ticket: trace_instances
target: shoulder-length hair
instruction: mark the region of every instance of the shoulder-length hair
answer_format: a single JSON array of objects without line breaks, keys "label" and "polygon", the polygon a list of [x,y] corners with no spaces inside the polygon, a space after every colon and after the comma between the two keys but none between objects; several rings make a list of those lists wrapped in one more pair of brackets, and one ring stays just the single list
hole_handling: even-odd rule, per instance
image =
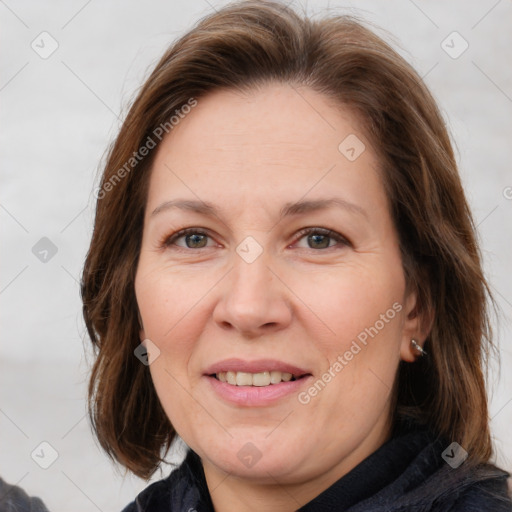
[{"label": "shoulder-length hair", "polygon": [[149,477],[159,465],[176,434],[160,404],[147,367],[133,355],[139,341],[138,311],[134,283],[141,243],[148,182],[157,147],[144,152],[140,148],[158,144],[161,127],[173,128],[170,119],[185,106],[222,87],[249,90],[271,81],[306,86],[334,100],[333,104],[350,109],[359,117],[380,160],[385,189],[398,235],[406,282],[418,295],[417,313],[433,321],[425,346],[428,356],[413,364],[401,362],[395,384],[393,419],[413,417],[439,435],[458,443],[469,453],[469,463],[487,462],[492,453],[483,370],[492,345],[487,303],[490,293],[482,272],[474,225],[462,187],[449,136],[433,97],[412,67],[378,36],[353,19],[342,15],[313,20],[300,16],[291,9],[272,1],[249,1],[232,4],[207,17],[168,49],[138,94],[107,157],[97,201],[93,236],[82,273],[81,291],[85,324],[98,353],[89,383],[89,411],[98,440],[109,455],[140,477]]}]

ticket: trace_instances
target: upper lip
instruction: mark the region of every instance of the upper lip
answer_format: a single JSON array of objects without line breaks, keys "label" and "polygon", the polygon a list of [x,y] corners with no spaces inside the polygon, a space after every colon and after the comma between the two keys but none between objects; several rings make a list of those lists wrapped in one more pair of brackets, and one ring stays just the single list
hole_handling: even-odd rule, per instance
[{"label": "upper lip", "polygon": [[210,375],[228,371],[254,373],[259,373],[267,371],[279,371],[287,373],[291,373],[294,377],[298,377],[311,373],[307,370],[299,367],[282,361],[271,359],[262,359],[250,361],[234,358],[218,361],[207,368],[206,367],[205,374]]}]

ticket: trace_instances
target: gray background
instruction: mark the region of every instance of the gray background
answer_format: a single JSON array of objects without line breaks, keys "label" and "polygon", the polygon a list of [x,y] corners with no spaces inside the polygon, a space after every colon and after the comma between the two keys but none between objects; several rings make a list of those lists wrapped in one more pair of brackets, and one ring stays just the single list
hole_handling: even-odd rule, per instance
[{"label": "gray background", "polygon": [[[44,2],[0,0],[1,54],[0,96],[2,120],[0,125],[2,176],[0,198],[2,262],[0,269],[1,344],[0,349],[0,475],[10,483],[20,483],[29,493],[42,496],[51,510],[121,510],[147,483],[115,471],[93,440],[85,413],[85,389],[91,354],[85,351],[78,281],[91,233],[94,199],[101,159],[138,87],[168,44],[200,18],[224,3],[202,0],[176,2],[156,0],[151,2],[82,0]],[[512,442],[510,438],[512,419],[512,334],[511,330],[512,284],[510,256],[512,225],[512,143],[512,0],[452,1],[306,1],[294,3],[311,14],[327,10],[358,15],[392,33],[386,36],[420,72],[438,100],[454,138],[464,184],[478,224],[486,270],[502,312],[495,331],[501,350],[501,377],[494,367],[490,375],[492,430],[501,466],[512,470]],[[42,469],[30,456],[43,440],[51,444],[59,456],[48,469]],[[51,49],[51,39],[39,35],[45,30],[58,42],[58,49],[45,60],[31,47],[32,41],[40,53]],[[33,456],[41,463],[50,462],[51,452],[43,447]],[[41,241],[46,236],[57,249],[56,255]],[[456,59],[465,42],[452,32],[457,31],[470,47]]]}]

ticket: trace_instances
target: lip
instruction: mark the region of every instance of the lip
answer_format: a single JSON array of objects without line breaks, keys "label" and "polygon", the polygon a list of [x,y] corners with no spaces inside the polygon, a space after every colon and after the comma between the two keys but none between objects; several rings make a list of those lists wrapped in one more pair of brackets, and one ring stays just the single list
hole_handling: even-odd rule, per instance
[{"label": "lip", "polygon": [[[263,407],[272,405],[281,399],[298,394],[302,388],[313,378],[310,372],[301,368],[281,361],[268,359],[252,361],[246,361],[239,359],[227,359],[214,364],[207,368],[203,377],[208,383],[213,392],[221,399],[233,405],[249,407]],[[290,373],[300,378],[296,380],[260,387],[256,386],[237,386],[219,381],[213,375],[223,371],[239,371],[251,373],[257,373],[265,371],[278,371]]]},{"label": "lip", "polygon": [[206,369],[204,373],[207,376],[221,372],[230,371],[238,371],[250,373],[258,373],[266,371],[279,371],[289,373],[295,376],[300,376],[312,373],[308,370],[278,360],[268,359],[263,359],[252,361],[247,361],[235,358],[231,358],[215,363]]}]

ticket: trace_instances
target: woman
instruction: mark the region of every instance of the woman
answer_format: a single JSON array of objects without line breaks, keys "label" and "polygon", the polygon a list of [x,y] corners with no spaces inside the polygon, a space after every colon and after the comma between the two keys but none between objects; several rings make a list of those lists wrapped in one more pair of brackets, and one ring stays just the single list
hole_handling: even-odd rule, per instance
[{"label": "woman", "polygon": [[244,2],[227,6],[201,22],[167,51],[141,90],[109,154],[98,195],[94,233],[83,274],[84,317],[98,356],[90,380],[90,411],[97,436],[107,454],[140,477],[150,477],[178,435],[190,448],[184,463],[167,478],[144,490],[126,511],[298,510],[403,511],[512,510],[504,472],[488,463],[492,453],[483,372],[484,356],[492,349],[486,305],[489,290],[483,276],[472,219],[463,193],[446,127],[428,90],[411,67],[375,34],[345,16],[311,22],[278,3]]}]

